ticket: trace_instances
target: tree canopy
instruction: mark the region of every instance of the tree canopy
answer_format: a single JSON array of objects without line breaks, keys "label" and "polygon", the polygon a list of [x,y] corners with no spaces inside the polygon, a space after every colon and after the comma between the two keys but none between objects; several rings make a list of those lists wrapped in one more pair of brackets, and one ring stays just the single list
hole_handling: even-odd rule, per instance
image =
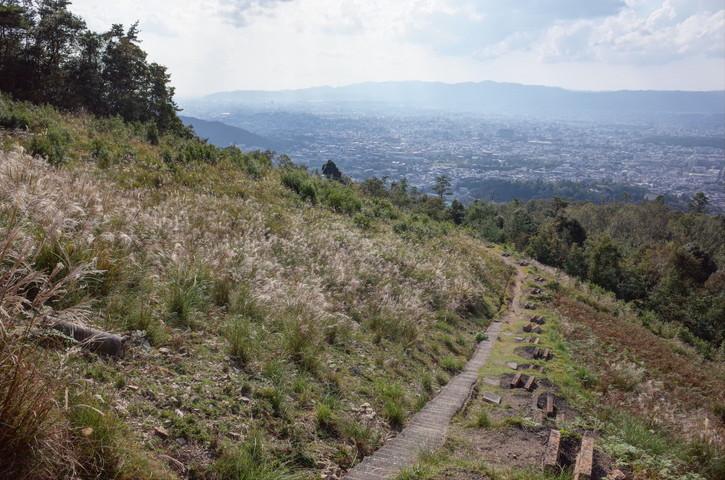
[{"label": "tree canopy", "polygon": [[128,121],[152,123],[161,131],[183,131],[184,127],[175,113],[179,110],[173,99],[174,88],[170,86],[170,77],[165,67],[148,61],[146,52],[140,47],[138,23],[127,28],[114,24],[108,32],[98,33],[89,30],[83,20],[69,10],[70,0],[0,0],[0,89],[18,99],[40,104],[50,104],[68,110],[82,110],[105,116],[119,116]]}]

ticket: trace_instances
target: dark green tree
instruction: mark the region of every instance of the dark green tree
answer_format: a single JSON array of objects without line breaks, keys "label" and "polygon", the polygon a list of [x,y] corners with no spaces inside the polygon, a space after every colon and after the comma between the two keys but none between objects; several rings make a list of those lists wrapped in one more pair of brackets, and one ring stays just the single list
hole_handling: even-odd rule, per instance
[{"label": "dark green tree", "polygon": [[340,181],[342,180],[342,174],[337,166],[332,160],[328,160],[322,167],[322,172],[325,177],[331,180]]},{"label": "dark green tree", "polygon": [[433,192],[443,201],[446,195],[450,194],[451,180],[447,175],[440,175],[435,178],[435,183],[433,187]]},{"label": "dark green tree", "polygon": [[690,210],[696,213],[705,213],[710,202],[708,197],[702,192],[697,192],[692,198],[689,204]]},{"label": "dark green tree", "polygon": [[451,221],[457,225],[461,225],[463,222],[466,214],[465,207],[461,202],[454,198],[449,209],[449,214]]},{"label": "dark green tree", "polygon": [[589,246],[587,254],[588,266],[588,276],[590,280],[600,286],[613,292],[618,292],[622,273],[622,269],[621,265],[622,255],[617,247],[608,236],[601,236],[593,241]]}]

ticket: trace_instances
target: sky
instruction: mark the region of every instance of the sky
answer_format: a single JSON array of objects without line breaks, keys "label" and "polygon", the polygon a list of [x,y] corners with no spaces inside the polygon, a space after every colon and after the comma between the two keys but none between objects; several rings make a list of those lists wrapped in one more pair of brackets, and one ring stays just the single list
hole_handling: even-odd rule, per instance
[{"label": "sky", "polygon": [[179,97],[192,97],[220,91],[290,89],[324,85],[336,86],[368,81],[413,80],[456,82],[489,80],[555,86],[579,90],[652,89],[725,90],[725,0],[151,0],[74,0],[71,8],[95,30],[106,30],[114,23],[140,22],[142,45],[151,59],[168,67]]}]

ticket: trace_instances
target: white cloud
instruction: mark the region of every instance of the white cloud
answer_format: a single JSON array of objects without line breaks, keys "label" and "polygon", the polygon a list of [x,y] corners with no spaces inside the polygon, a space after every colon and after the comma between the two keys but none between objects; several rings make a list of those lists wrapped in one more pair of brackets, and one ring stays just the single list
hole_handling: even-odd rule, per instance
[{"label": "white cloud", "polygon": [[659,7],[649,11],[639,11],[635,8],[628,8],[616,15],[597,21],[586,20],[554,25],[544,35],[536,50],[544,61],[575,61],[588,60],[600,62],[643,64],[666,63],[693,56],[723,57],[725,53],[725,9],[682,15],[671,1],[664,1]]},{"label": "white cloud", "polygon": [[[325,84],[336,85],[366,81],[399,80],[477,81],[487,79],[525,83],[556,84],[572,88],[668,88],[700,89],[725,88],[725,71],[723,67],[725,16],[722,0],[604,0],[596,2],[577,0],[520,0],[505,8],[499,0],[194,0],[118,0],[111,2],[75,0],[72,8],[86,18],[92,28],[103,31],[113,23],[129,23],[140,19],[143,44],[152,59],[168,66],[181,96],[236,89],[282,89]],[[687,75],[678,74],[683,67],[689,70]]]}]

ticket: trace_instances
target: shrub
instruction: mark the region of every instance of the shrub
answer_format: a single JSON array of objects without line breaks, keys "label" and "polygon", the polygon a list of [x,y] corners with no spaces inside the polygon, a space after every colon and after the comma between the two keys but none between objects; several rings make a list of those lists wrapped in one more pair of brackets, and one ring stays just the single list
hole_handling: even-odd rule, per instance
[{"label": "shrub", "polygon": [[489,339],[487,334],[483,332],[479,332],[476,336],[476,342],[479,343],[480,343]]},{"label": "shrub", "polygon": [[315,320],[304,313],[294,310],[287,313],[287,318],[284,322],[282,335],[285,350],[295,364],[304,370],[311,372],[316,371],[319,365],[319,353],[321,348],[318,329]]},{"label": "shrub", "polygon": [[336,182],[327,181],[321,191],[322,203],[331,208],[335,211],[340,213],[351,214],[358,212],[362,209],[362,202],[351,187],[341,185]]},{"label": "shrub", "polygon": [[59,165],[64,163],[71,143],[71,138],[69,133],[65,130],[59,127],[54,126],[50,126],[44,134],[38,134],[34,135],[29,146],[29,150],[32,155],[40,156],[46,158],[51,165]]},{"label": "shrub", "polygon": [[281,180],[284,186],[298,194],[303,200],[308,200],[315,204],[318,196],[316,187],[313,180],[307,172],[303,170],[295,168],[290,169],[286,169],[282,175]]},{"label": "shrub", "polygon": [[0,127],[13,130],[20,129],[28,129],[31,124],[31,117],[29,111],[19,106],[19,104],[11,104],[0,98]]}]

